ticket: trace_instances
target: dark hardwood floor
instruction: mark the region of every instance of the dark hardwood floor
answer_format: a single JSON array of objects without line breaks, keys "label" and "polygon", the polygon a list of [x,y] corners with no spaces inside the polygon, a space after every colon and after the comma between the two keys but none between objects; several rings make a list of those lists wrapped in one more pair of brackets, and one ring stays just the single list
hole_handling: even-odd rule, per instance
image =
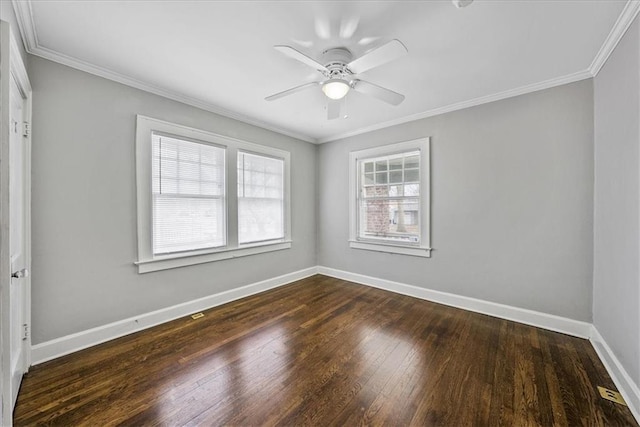
[{"label": "dark hardwood floor", "polygon": [[588,341],[319,275],[286,286],[206,311],[203,319],[184,318],[33,367],[24,379],[14,416],[15,425],[207,425],[335,425],[550,426],[636,425],[628,408],[600,398],[596,386],[615,387]]}]

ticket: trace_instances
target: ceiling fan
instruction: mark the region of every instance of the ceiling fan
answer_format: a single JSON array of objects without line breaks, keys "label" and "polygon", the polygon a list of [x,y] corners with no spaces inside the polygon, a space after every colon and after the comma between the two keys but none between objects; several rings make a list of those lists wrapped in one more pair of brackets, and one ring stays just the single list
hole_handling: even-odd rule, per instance
[{"label": "ceiling fan", "polygon": [[315,69],[324,76],[324,80],[307,83],[266,97],[265,100],[272,101],[311,88],[320,87],[325,95],[329,98],[328,110],[328,119],[337,119],[340,115],[340,102],[351,89],[357,92],[374,97],[392,105],[398,105],[403,102],[405,96],[391,90],[363,80],[355,78],[356,75],[396,59],[404,55],[408,52],[405,46],[398,39],[386,43],[358,58],[354,59],[350,50],[344,47],[338,47],[325,50],[322,55],[322,63],[289,46],[280,45],[274,46],[276,50]]}]

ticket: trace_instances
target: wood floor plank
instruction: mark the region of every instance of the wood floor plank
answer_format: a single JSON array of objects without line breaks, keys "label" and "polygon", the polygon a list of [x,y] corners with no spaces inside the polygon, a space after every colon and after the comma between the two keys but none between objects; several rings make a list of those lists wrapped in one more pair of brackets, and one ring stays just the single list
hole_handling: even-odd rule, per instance
[{"label": "wood floor plank", "polygon": [[[355,355],[356,350],[372,338],[372,330],[364,334],[349,333],[370,324],[376,324],[375,330],[385,325],[374,322],[369,319],[378,313],[378,309],[385,305],[387,310],[396,303],[390,301],[390,295],[376,302],[363,294],[360,308],[343,312],[341,321],[336,317],[334,322],[328,322],[324,324],[318,324],[317,333],[320,338],[320,346],[313,346],[311,351],[301,351],[293,361],[291,371],[269,391],[269,405],[261,409],[257,408],[255,412],[250,409],[237,414],[232,418],[231,423],[251,423],[246,414],[259,413],[259,418],[269,420],[275,424],[287,425],[291,419],[298,419],[302,413],[309,417],[313,417],[312,412],[305,412],[304,408],[316,401],[321,391],[331,387],[336,378]],[[398,319],[402,315],[398,309],[395,316],[387,312],[385,323]],[[279,389],[284,387],[288,392],[283,400],[279,396]],[[320,374],[313,376],[307,376],[310,366]],[[312,336],[313,331],[305,331],[304,341]],[[348,341],[337,339],[341,335],[353,337]],[[265,412],[265,408],[271,408]],[[331,353],[331,357],[326,356]]]},{"label": "wood floor plank", "polygon": [[589,341],[323,276],[319,275],[205,311],[202,319],[183,318],[36,366],[25,376],[14,415],[15,425],[167,426],[200,425],[328,425],[553,426],[638,426],[628,408],[600,398],[596,386],[615,387]]}]

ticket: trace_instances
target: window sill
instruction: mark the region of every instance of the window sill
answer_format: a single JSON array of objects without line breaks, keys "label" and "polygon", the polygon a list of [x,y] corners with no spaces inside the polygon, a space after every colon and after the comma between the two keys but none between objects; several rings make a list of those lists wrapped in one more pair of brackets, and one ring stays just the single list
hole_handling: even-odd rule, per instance
[{"label": "window sill", "polygon": [[193,265],[236,258],[291,248],[291,240],[255,245],[246,245],[238,248],[217,250],[208,252],[201,252],[194,254],[169,255],[147,260],[142,260],[134,263],[138,268],[138,274]]},{"label": "window sill", "polygon": [[384,243],[375,243],[350,240],[349,243],[351,248],[381,252],[386,253],[399,254],[413,256],[430,258],[432,248],[418,247],[403,246]]}]

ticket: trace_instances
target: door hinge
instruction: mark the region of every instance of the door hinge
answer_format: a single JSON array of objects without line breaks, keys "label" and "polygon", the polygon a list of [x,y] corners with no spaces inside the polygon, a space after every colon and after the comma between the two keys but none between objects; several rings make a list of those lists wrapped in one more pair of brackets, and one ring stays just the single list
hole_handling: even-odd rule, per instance
[{"label": "door hinge", "polygon": [[23,324],[23,333],[22,340],[27,340],[27,339],[29,336],[29,325],[27,324]]},{"label": "door hinge", "polygon": [[26,121],[25,120],[22,124],[22,136],[24,137],[28,137],[30,134],[31,130],[30,123]]}]

